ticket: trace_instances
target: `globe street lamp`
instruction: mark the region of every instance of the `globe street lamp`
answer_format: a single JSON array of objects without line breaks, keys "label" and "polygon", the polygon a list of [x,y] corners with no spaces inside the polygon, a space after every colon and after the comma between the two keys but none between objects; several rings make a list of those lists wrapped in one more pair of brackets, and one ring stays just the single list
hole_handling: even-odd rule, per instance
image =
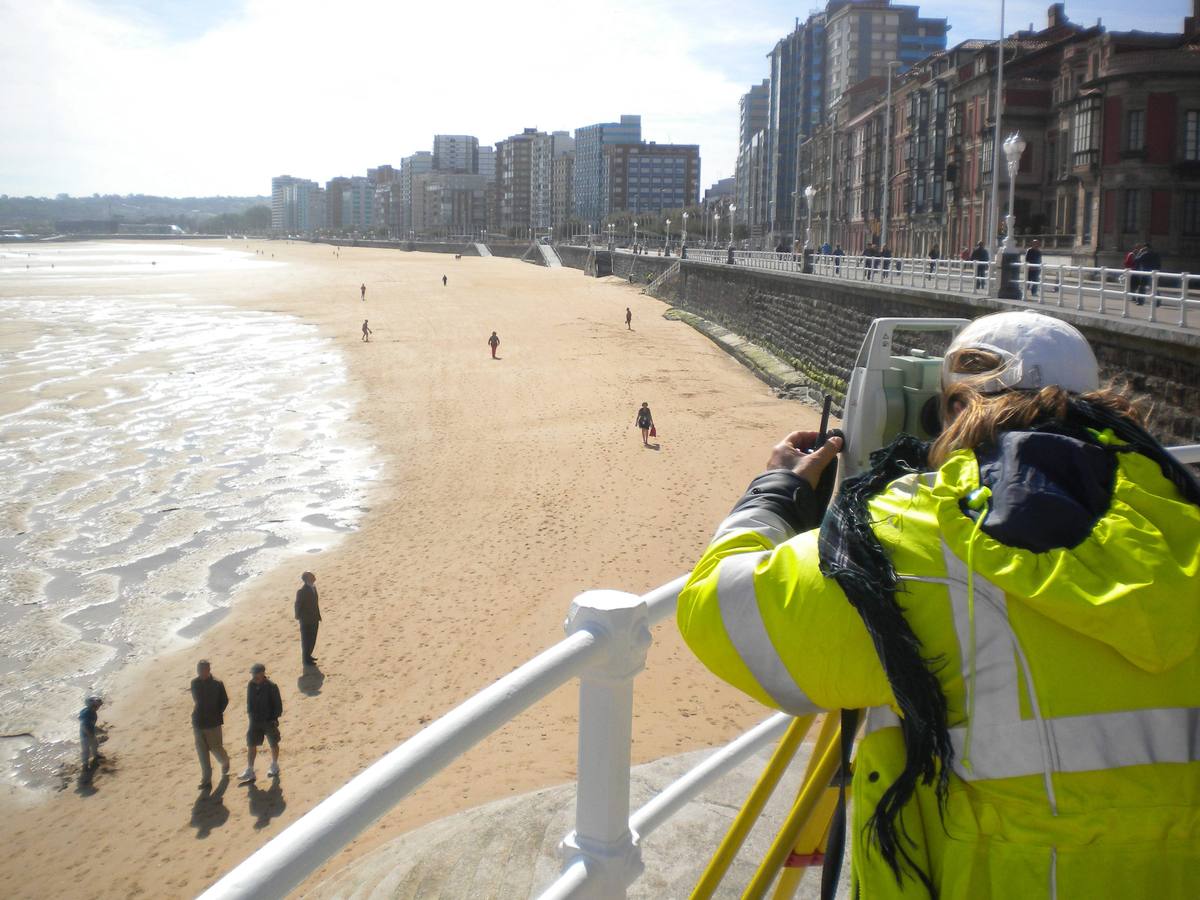
[{"label": "globe street lamp", "polygon": [[670,248],[669,246],[670,232],[671,220],[666,217],[665,222],[666,226],[664,240],[664,251],[665,255],[669,255]]},{"label": "globe street lamp", "polygon": [[808,274],[813,274],[812,249],[812,230],[811,226],[812,210],[812,205],[816,192],[815,187],[810,184],[804,188],[804,194],[806,201],[806,212],[807,216],[806,233],[804,248],[804,254],[803,273]]},{"label": "globe street lamp", "polygon": [[720,236],[719,226],[720,216],[719,212],[714,212],[713,219],[713,244],[715,248],[719,244]]},{"label": "globe street lamp", "polygon": [[682,214],[683,225],[682,226],[682,231],[681,244],[686,244],[687,228],[687,221],[689,217],[689,213],[685,210]]},{"label": "globe street lamp", "polygon": [[633,252],[636,253],[637,251],[637,236],[638,222],[635,220],[633,223]]},{"label": "globe street lamp", "polygon": [[729,208],[730,228],[730,247],[733,248],[734,234],[734,224],[735,218],[734,214],[738,206],[730,204]]},{"label": "globe street lamp", "polygon": [[1000,276],[1001,280],[998,296],[1003,299],[1020,299],[1019,278],[1020,255],[1013,241],[1015,221],[1014,208],[1015,182],[1021,157],[1027,147],[1027,143],[1018,132],[1014,132],[1003,142],[1009,180],[1008,214],[1006,218],[1006,231],[1000,254],[1001,268]]}]

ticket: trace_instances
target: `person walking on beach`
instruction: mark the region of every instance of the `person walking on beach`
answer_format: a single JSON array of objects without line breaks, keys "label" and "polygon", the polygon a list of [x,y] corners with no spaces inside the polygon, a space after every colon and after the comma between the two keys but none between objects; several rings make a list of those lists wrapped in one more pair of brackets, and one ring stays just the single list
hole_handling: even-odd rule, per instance
[{"label": "person walking on beach", "polygon": [[488,344],[491,349],[491,354],[493,359],[497,358],[496,353],[500,344],[500,340],[497,334],[494,330],[488,340]]},{"label": "person walking on beach", "polygon": [[370,335],[373,333],[368,324],[368,320],[364,319],[362,326],[362,336],[361,340],[365,342],[369,342]]},{"label": "person walking on beach", "polygon": [[318,601],[318,593],[315,587],[315,574],[306,570],[301,576],[303,584],[296,592],[294,612],[295,618],[299,623],[303,665],[316,665],[317,659],[312,655],[315,648],[321,617]]},{"label": "person walking on beach", "polygon": [[212,771],[210,753],[220,763],[222,779],[229,777],[230,759],[223,745],[222,727],[223,723],[223,713],[229,702],[223,683],[212,677],[210,661],[202,659],[197,664],[197,677],[192,680],[190,688],[194,704],[192,722],[195,745],[200,763],[202,776],[198,790],[210,790],[212,786]]},{"label": "person walking on beach", "polygon": [[444,274],[442,278],[444,288],[445,286],[446,288],[448,281],[448,277]]},{"label": "person walking on beach", "polygon": [[99,708],[104,703],[101,697],[93,695],[86,698],[84,709],[77,715],[80,722],[81,758],[82,766],[80,780],[81,784],[89,784],[92,779],[93,770],[103,758],[99,751],[96,729]]},{"label": "person walking on beach", "polygon": [[648,438],[650,435],[651,431],[655,430],[652,414],[647,402],[643,402],[637,412],[635,422],[636,425],[641,431],[644,446],[649,446]]},{"label": "person walking on beach", "polygon": [[628,306],[626,310],[625,320],[627,325],[627,329],[631,331],[632,314],[631,310]]},{"label": "person walking on beach", "polygon": [[261,663],[255,663],[250,670],[252,677],[247,687],[247,709],[249,724],[247,735],[247,767],[240,777],[241,784],[256,781],[254,766],[258,748],[265,738],[269,746],[272,761],[267,773],[269,777],[277,777],[280,773],[278,762],[280,737],[278,722],[283,710],[279,688],[266,677],[266,667]]},{"label": "person walking on beach", "polygon": [[365,302],[366,286],[364,282],[360,287],[361,298],[363,302]]}]

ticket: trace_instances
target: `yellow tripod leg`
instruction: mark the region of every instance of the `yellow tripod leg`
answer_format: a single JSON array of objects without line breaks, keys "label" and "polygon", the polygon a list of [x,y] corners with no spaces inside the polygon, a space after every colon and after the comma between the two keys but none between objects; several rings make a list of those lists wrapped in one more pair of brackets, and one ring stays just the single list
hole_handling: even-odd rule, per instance
[{"label": "yellow tripod leg", "polygon": [[764,770],[713,856],[690,896],[692,900],[707,900],[712,897],[749,833],[815,720],[814,714],[796,718],[788,728]]},{"label": "yellow tripod leg", "polygon": [[[818,853],[824,854],[829,834],[829,827],[838,803],[838,790],[832,787],[826,789],[816,809],[797,839],[793,852],[803,857],[813,857]],[[808,866],[799,864],[788,864],[789,856],[783,866],[772,900],[789,900],[793,897]]]},{"label": "yellow tripod leg", "polygon": [[[742,895],[742,900],[762,900],[803,834],[815,848],[828,831],[829,820],[836,805],[837,791],[829,786],[840,763],[840,721],[837,715],[827,714],[810,758],[804,781],[792,809],[750,883]],[[828,813],[822,818],[817,817],[824,808]],[[831,795],[834,803],[827,802]]]}]

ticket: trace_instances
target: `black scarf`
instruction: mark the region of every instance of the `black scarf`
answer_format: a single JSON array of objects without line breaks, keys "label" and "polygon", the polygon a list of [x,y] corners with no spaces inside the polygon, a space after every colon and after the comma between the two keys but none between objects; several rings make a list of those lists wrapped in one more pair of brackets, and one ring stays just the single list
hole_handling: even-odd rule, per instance
[{"label": "black scarf", "polygon": [[953,750],[948,729],[946,700],[934,670],[941,660],[922,657],[920,641],[913,632],[895,595],[899,582],[893,564],[874,533],[867,509],[868,500],[895,479],[926,468],[929,445],[903,433],[887,447],[871,454],[871,471],[847,480],[825,515],[819,537],[819,558],[822,575],[836,579],[865,624],[901,712],[901,728],[906,751],[905,767],[899,777],[888,787],[867,824],[869,834],[900,883],[902,879],[902,859],[933,896],[935,892],[930,878],[913,860],[904,845],[914,843],[897,823],[902,810],[912,797],[918,782],[928,785],[936,781],[936,793],[941,807],[946,801]]}]

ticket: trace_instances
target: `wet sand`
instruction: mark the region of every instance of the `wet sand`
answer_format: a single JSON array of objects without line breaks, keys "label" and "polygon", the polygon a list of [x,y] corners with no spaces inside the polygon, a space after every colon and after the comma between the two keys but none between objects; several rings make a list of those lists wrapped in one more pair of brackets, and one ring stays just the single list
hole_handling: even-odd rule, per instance
[{"label": "wet sand", "polygon": [[[664,305],[619,282],[507,260],[417,254],[274,242],[249,244],[288,266],[192,279],[162,273],[146,281],[145,292],[181,291],[206,302],[295,315],[316,325],[345,355],[355,419],[380,464],[359,529],[320,553],[302,553],[242,587],[232,612],[185,648],[123,673],[101,713],[106,759],[89,792],[65,791],[34,799],[9,790],[0,835],[8,849],[0,866],[8,896],[193,896],[348,779],[433,719],[560,638],[562,620],[573,595],[598,586],[640,592],[669,580],[692,566],[713,529],[784,432],[818,422],[815,410],[774,398],[766,387],[687,325],[662,319]],[[339,865],[409,828],[459,809],[574,778],[576,695],[572,684],[525,714],[416,793],[330,864]],[[765,713],[714,680],[693,660],[669,622],[657,628],[645,675],[638,678],[634,731],[636,762],[723,742]],[[207,657],[231,696],[224,735],[236,772],[244,765],[244,694],[248,665],[260,659],[283,693],[281,780],[273,786],[261,761],[257,788],[229,786],[203,799],[190,729],[188,685],[199,657]],[[320,671],[303,672],[292,605],[301,569],[316,571],[324,619],[317,648]],[[650,402],[659,432],[655,449],[643,449],[633,416],[642,400]],[[498,360],[491,360],[486,340],[493,329],[501,338]],[[369,345],[359,339],[364,317],[375,332]],[[125,295],[140,288],[125,281],[111,290]],[[625,328],[625,306],[633,310],[633,331]],[[34,280],[21,293],[38,294]]]}]

